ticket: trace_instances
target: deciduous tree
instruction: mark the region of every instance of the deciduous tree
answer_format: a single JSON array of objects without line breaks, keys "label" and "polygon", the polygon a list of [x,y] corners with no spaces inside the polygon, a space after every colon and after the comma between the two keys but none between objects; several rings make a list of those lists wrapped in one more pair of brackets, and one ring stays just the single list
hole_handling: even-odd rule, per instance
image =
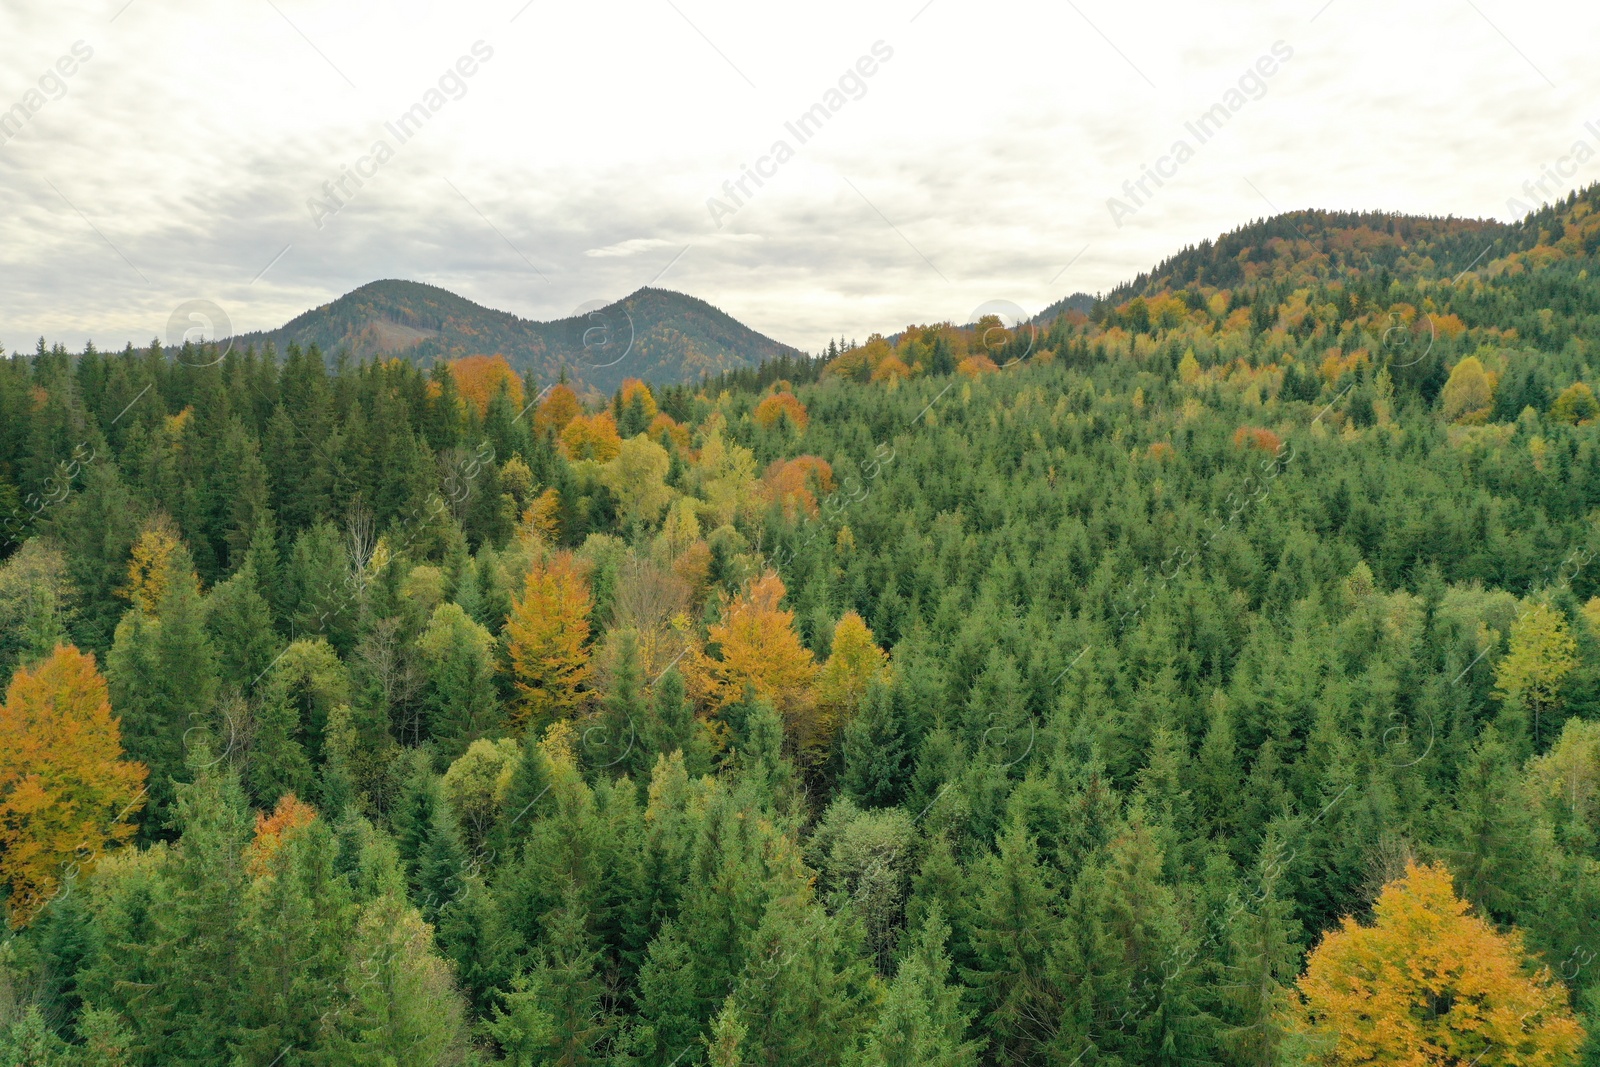
[{"label": "deciduous tree", "polygon": [[582,704],[591,669],[587,644],[593,603],[588,583],[570,554],[560,553],[537,563],[528,571],[522,596],[515,601],[505,626],[514,680],[520,701],[511,718],[513,727],[540,731],[553,719],[570,717]]},{"label": "deciduous tree", "polygon": [[1552,1067],[1574,1064],[1585,1035],[1548,968],[1536,968],[1524,951],[1520,932],[1501,933],[1470,913],[1470,905],[1455,896],[1449,871],[1442,866],[1408,864],[1405,876],[1385,886],[1374,907],[1374,926],[1361,926],[1351,917],[1325,936],[1312,953],[1300,982],[1299,1030],[1325,1033],[1332,1045],[1316,1062],[1334,1065],[1391,1064],[1418,1067],[1474,1063],[1489,1067]]},{"label": "deciduous tree", "polygon": [[18,670],[0,707],[0,877],[8,887],[11,925],[26,925],[55,892],[68,863],[89,868],[106,848],[127,840],[134,833],[132,818],[143,802],[146,768],[123,759],[118,720],[112,716],[106,683],[96,669],[93,658],[70,646],[60,646],[37,666]]}]

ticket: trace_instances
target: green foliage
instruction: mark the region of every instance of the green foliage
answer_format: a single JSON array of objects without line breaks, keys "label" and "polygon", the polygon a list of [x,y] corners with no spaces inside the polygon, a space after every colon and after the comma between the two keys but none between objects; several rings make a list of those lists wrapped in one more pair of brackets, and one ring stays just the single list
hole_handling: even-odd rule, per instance
[{"label": "green foliage", "polygon": [[429,735],[438,740],[448,753],[459,753],[474,739],[488,735],[497,725],[498,705],[494,686],[493,637],[487,630],[472,620],[464,609],[456,603],[445,603],[436,608],[417,644],[427,676],[424,700]]},{"label": "green foliage", "polygon": [[[102,658],[127,752],[149,765],[151,796],[138,845],[75,859],[39,918],[0,947],[0,1060],[70,1065],[399,1064],[1271,1064],[1312,1051],[1283,1021],[1307,949],[1415,860],[1447,863],[1460,896],[1523,941],[1594,1030],[1600,929],[1600,566],[1600,440],[1587,341],[1600,326],[1600,192],[1592,190],[1515,224],[1310,212],[1260,222],[1181,254],[1102,300],[1065,301],[1054,321],[1006,332],[932,324],[652,394],[673,423],[652,433],[640,387],[613,405],[628,443],[608,466],[570,462],[538,414],[520,419],[503,394],[467,405],[448,370],[240,350],[207,367],[137,350],[0,360],[0,500],[45,501],[81,424],[94,443],[0,568],[0,667],[11,670],[67,638]],[[569,652],[585,676],[549,721],[509,737],[517,700],[508,618],[534,572],[557,568],[593,592]],[[793,671],[776,704],[727,674],[730,637],[751,676],[778,651],[826,665],[836,624],[850,617],[854,645],[832,669]],[[130,555],[142,530],[172,533],[168,578],[130,609]],[[808,414],[805,429],[763,429],[757,407],[787,388]],[[781,497],[771,480],[804,455],[816,506]],[[737,628],[757,582],[782,626]],[[289,791],[317,807],[310,822],[262,818]]]}]

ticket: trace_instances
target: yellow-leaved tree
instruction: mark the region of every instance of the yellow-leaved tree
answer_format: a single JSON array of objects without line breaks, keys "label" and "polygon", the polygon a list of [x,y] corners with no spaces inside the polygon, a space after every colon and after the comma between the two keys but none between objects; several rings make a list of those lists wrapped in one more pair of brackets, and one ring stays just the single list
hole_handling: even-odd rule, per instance
[{"label": "yellow-leaved tree", "polygon": [[522,596],[515,601],[505,624],[514,681],[521,698],[510,717],[510,725],[519,732],[530,724],[539,732],[554,720],[571,717],[584,701],[584,687],[591,673],[588,642],[593,601],[588,583],[572,555],[562,552],[534,564],[527,575]]},{"label": "yellow-leaved tree", "polygon": [[1302,1063],[1330,1065],[1392,1065],[1396,1067],[1563,1067],[1575,1064],[1585,1033],[1568,1006],[1566,992],[1546,967],[1534,968],[1518,931],[1503,933],[1470,913],[1470,905],[1454,894],[1449,870],[1442,866],[1408,864],[1405,875],[1384,887],[1374,907],[1375,924],[1368,928],[1347,917],[1339,929],[1328,932],[1309,957],[1306,973],[1300,979],[1293,1027],[1306,1051]]},{"label": "yellow-leaved tree", "polygon": [[793,613],[778,606],[787,590],[776,572],[769,569],[729,602],[722,620],[708,628],[709,639],[720,650],[720,658],[705,660],[702,666],[706,676],[709,702],[718,710],[742,698],[747,684],[776,707],[793,736],[806,737],[812,729],[813,685],[818,670],[811,652],[802,645],[795,630]]},{"label": "yellow-leaved tree", "polygon": [[123,759],[118,720],[112,716],[107,687],[92,657],[67,644],[59,647],[36,665],[16,671],[0,710],[0,882],[8,887],[11,926],[25,926],[54,895],[69,864],[85,871],[107,847],[124,841],[135,832],[131,818],[143,802],[146,767]]},{"label": "yellow-leaved tree", "polygon": [[1558,702],[1565,678],[1578,666],[1577,643],[1561,613],[1548,605],[1535,603],[1524,612],[1512,624],[1508,651],[1496,667],[1496,693],[1505,701],[1530,712],[1536,737],[1545,710]]},{"label": "yellow-leaved tree", "polygon": [[1441,393],[1441,401],[1446,421],[1467,424],[1481,424],[1487,421],[1493,409],[1495,381],[1476,356],[1468,356],[1460,361],[1453,369]]},{"label": "yellow-leaved tree", "polygon": [[805,740],[802,747],[824,756],[829,743],[836,732],[848,723],[873,681],[883,678],[887,669],[888,657],[878,645],[874,635],[859,614],[851,610],[841,617],[834,628],[829,659],[819,673],[816,686],[817,701],[816,736]]},{"label": "yellow-leaved tree", "polygon": [[665,448],[642,434],[621,442],[618,452],[603,468],[600,475],[601,482],[617,497],[621,518],[625,524],[653,524],[671,503],[674,494],[665,481],[670,467],[670,457]]},{"label": "yellow-leaved tree", "polygon": [[590,459],[602,464],[609,462],[619,454],[622,443],[615,420],[609,411],[602,411],[592,415],[577,415],[568,422],[559,437],[560,445],[567,458],[574,461]]},{"label": "yellow-leaved tree", "polygon": [[1591,388],[1585,383],[1577,382],[1563,390],[1552,405],[1551,414],[1554,419],[1561,422],[1574,425],[1586,422],[1600,416],[1600,401],[1597,401]]},{"label": "yellow-leaved tree", "polygon": [[172,559],[180,543],[176,527],[164,516],[159,516],[146,525],[132,547],[128,570],[128,584],[117,592],[148,614],[153,614],[170,580]]}]

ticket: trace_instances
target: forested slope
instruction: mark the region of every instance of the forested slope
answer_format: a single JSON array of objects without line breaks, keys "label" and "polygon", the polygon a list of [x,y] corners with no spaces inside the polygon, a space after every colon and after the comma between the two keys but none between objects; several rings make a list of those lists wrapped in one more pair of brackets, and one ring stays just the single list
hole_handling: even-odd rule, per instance
[{"label": "forested slope", "polygon": [[273,330],[240,335],[232,343],[241,348],[317,347],[330,359],[375,360],[399,355],[424,367],[472,355],[502,354],[516,369],[554,381],[564,370],[571,381],[602,392],[616,389],[628,375],[675,383],[699,380],[702,376],[796,354],[793,349],[755,332],[706,302],[681,293],[646,286],[621,300],[548,322],[533,321],[482,306],[439,287],[411,281],[385,280],[366,284]]},{"label": "forested slope", "polygon": [[45,350],[0,364],[0,484],[8,538],[0,580],[0,863],[11,931],[0,945],[0,1064],[317,1064],[1580,1064],[1600,1056],[1600,404],[1592,394],[1597,217],[1591,192],[1513,226],[1413,219],[1373,265],[1327,254],[1340,241],[1372,253],[1372,219],[1287,217],[1234,244],[1221,241],[1047,327],[937,324],[693,387],[626,382],[603,409],[488,360],[420,370],[401,360],[327,368],[319,351],[231,351],[219,362]]}]

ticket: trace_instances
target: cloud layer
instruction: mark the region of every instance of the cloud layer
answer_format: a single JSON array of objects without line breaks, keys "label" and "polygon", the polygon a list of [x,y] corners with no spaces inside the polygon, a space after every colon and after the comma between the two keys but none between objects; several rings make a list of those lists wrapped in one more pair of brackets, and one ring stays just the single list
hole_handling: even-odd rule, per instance
[{"label": "cloud layer", "polygon": [[[1187,244],[1281,209],[1315,207],[1499,216],[1600,117],[1600,93],[1588,47],[1600,30],[1600,9],[1550,1],[1462,0],[1417,11],[1367,0],[1207,4],[826,2],[780,8],[710,0],[624,0],[604,3],[249,0],[222,9],[193,0],[115,0],[92,4],[14,0],[0,9],[7,58],[0,85],[0,345],[27,350],[36,339],[117,347],[163,334],[172,309],[193,298],[216,301],[239,331],[271,327],[377,277],[415,278],[527,317],[549,319],[654,282],[701,296],[770,336],[803,347],[968,313],[986,300],[1007,299],[1032,311],[1071,291],[1107,289]],[[1185,131],[1278,45],[1293,52],[1203,144]],[[1153,169],[1133,214],[1114,217],[1107,203]],[[707,210],[747,175],[733,216]],[[1600,179],[1600,160],[1577,166],[1568,187]],[[1180,166],[1160,163],[1181,137],[1194,149]],[[830,112],[799,132],[794,123],[818,104]],[[781,140],[794,154],[763,166]]]}]

